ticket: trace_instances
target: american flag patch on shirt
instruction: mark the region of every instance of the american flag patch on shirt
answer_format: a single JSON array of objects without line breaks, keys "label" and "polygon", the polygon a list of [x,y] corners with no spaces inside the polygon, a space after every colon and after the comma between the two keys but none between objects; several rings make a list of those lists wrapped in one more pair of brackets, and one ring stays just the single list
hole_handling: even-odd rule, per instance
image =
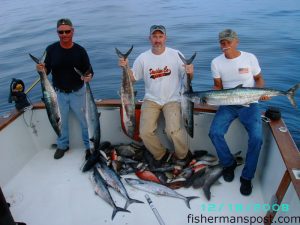
[{"label": "american flag patch on shirt", "polygon": [[247,68],[240,68],[238,70],[240,75],[241,74],[245,74],[249,72],[249,69]]}]

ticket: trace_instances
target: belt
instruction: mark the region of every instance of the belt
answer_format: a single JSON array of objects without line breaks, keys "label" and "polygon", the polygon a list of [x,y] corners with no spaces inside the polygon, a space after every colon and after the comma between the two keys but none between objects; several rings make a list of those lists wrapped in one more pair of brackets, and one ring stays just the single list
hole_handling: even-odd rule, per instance
[{"label": "belt", "polygon": [[63,90],[58,88],[54,88],[55,90],[55,91],[68,94],[71,93],[76,92],[80,89],[81,89],[81,87],[76,89],[67,90]]}]

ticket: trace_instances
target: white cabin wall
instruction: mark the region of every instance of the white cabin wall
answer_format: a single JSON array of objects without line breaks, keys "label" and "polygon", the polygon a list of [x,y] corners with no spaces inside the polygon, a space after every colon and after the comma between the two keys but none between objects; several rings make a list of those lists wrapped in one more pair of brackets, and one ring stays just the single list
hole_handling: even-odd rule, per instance
[{"label": "white cabin wall", "polygon": [[50,123],[47,114],[46,110],[40,110],[36,109],[38,110],[29,111],[25,112],[24,117],[26,121],[27,124],[32,124],[33,128],[28,126],[28,130],[31,135],[32,138],[36,145],[38,150],[49,149],[51,145],[52,144],[56,143],[56,138],[57,136]]},{"label": "white cabin wall", "polygon": [[189,147],[191,151],[200,150],[205,150],[212,154],[216,155],[215,149],[208,135],[211,122],[215,114],[205,113],[196,113],[195,111],[194,118],[194,136],[193,138],[189,138],[188,143],[190,147]]},{"label": "white cabin wall", "polygon": [[[38,147],[39,150],[48,149],[49,149],[53,150],[53,154],[54,154],[55,148],[51,149],[51,145],[56,144],[57,135],[51,125],[47,116],[46,110],[34,110],[33,118],[32,120],[35,127],[37,131],[37,133],[31,132],[32,134],[33,139]],[[82,148],[83,150],[84,146],[82,141],[81,130],[80,125],[73,112],[71,111],[70,110],[69,123],[69,139],[70,143],[69,144],[70,149],[75,148]]]},{"label": "white cabin wall", "polygon": [[7,184],[13,176],[14,177],[24,166],[24,165],[28,163],[38,151],[37,147],[31,136],[30,131],[24,122],[23,116],[21,115],[12,123],[8,125],[5,129],[1,130],[0,141],[1,145],[0,152],[0,185],[2,186]]},{"label": "white cabin wall", "polygon": [[120,112],[120,108],[118,107],[110,107],[112,108],[105,107],[105,110],[102,110],[101,107],[97,110],[101,112],[100,119],[101,135],[100,142],[106,141],[110,141],[112,144],[127,143],[133,142],[130,138],[125,135],[122,129],[121,125]]}]

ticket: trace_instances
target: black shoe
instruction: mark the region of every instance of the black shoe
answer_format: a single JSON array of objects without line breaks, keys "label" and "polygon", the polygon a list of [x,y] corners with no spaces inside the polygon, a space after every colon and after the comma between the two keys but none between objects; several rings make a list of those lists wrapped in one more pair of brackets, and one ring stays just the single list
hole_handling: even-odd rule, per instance
[{"label": "black shoe", "polygon": [[243,195],[247,196],[251,194],[252,192],[252,185],[251,180],[243,179],[245,178],[240,177],[241,186],[240,187],[240,193]]},{"label": "black shoe", "polygon": [[174,155],[173,163],[176,165],[183,167],[188,166],[190,162],[191,162],[193,158],[193,155],[189,150],[187,154],[183,159],[179,159]]},{"label": "black shoe", "polygon": [[155,160],[154,158],[153,162],[153,166],[156,168],[162,167],[163,165],[169,162],[172,156],[172,153],[171,153],[167,150],[163,157],[159,160]]},{"label": "black shoe", "polygon": [[65,152],[69,150],[69,147],[65,148],[67,149],[59,149],[58,147],[54,155],[54,159],[59,159],[63,157],[65,153]]},{"label": "black shoe", "polygon": [[237,162],[235,160],[234,162],[231,166],[227,167],[224,167],[222,173],[223,177],[226,182],[231,182],[234,178],[234,171],[237,166]]},{"label": "black shoe", "polygon": [[86,149],[85,152],[85,160],[86,160],[92,155],[90,149]]}]

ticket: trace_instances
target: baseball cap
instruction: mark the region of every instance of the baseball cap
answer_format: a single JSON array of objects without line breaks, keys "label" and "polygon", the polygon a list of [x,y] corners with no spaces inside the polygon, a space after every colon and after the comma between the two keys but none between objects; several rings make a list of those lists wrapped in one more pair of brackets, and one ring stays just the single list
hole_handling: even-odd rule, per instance
[{"label": "baseball cap", "polygon": [[71,20],[67,18],[61,18],[63,19],[59,19],[57,22],[57,28],[62,25],[66,25],[73,26]]},{"label": "baseball cap", "polygon": [[159,31],[160,31],[164,34],[166,34],[166,28],[162,25],[152,25],[150,29],[150,35],[154,33],[152,32]]},{"label": "baseball cap", "polygon": [[219,33],[219,41],[224,40],[233,41],[231,40],[238,39],[237,33],[231,29],[227,29],[223,30],[223,31]]}]

